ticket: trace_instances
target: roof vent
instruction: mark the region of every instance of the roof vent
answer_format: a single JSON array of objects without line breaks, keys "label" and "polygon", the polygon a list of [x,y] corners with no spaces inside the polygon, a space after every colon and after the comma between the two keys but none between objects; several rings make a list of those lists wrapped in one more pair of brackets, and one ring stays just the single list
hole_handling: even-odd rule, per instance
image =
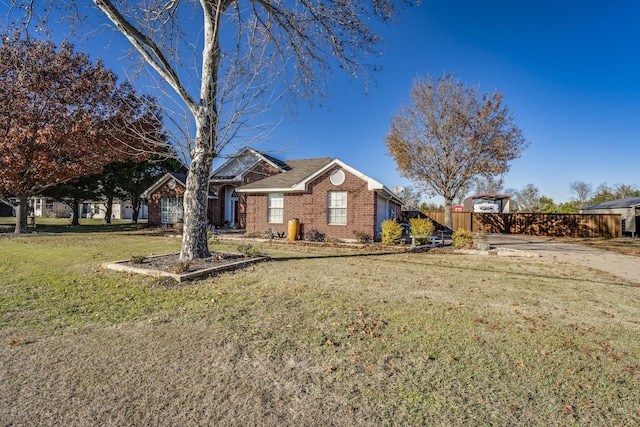
[{"label": "roof vent", "polygon": [[333,171],[330,176],[330,182],[335,186],[339,186],[343,184],[345,182],[346,176],[343,170],[339,169],[338,169],[334,171]]}]

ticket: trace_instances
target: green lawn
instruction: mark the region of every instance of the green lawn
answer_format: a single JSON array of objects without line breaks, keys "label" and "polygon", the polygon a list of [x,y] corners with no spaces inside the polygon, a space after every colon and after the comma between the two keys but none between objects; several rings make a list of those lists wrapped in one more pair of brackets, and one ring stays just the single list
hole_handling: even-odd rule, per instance
[{"label": "green lawn", "polygon": [[[263,247],[273,260],[196,282],[178,285],[166,280],[102,270],[101,262],[179,250],[180,240],[148,230],[110,233],[92,232],[0,237],[0,378],[0,425],[615,425],[636,425],[640,420],[640,288],[612,276],[579,267],[521,258],[481,257],[427,253],[392,253],[274,245]],[[234,245],[213,245],[214,250],[236,250]]]}]

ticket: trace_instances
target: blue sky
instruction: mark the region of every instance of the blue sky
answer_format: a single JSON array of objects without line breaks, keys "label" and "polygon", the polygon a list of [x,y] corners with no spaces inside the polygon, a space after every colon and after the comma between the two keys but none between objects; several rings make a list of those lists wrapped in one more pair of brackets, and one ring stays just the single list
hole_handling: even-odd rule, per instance
[{"label": "blue sky", "polygon": [[291,125],[283,125],[273,133],[272,147],[284,146],[291,157],[329,156],[338,158],[390,186],[411,184],[399,176],[392,158],[386,155],[384,138],[389,129],[390,118],[408,97],[413,80],[419,75],[431,74],[438,77],[451,72],[466,84],[479,86],[481,92],[500,90],[517,123],[531,144],[519,160],[512,162],[510,171],[505,177],[505,187],[520,189],[530,182],[538,187],[541,194],[560,202],[570,200],[569,182],[584,181],[593,185],[622,183],[640,185],[637,163],[640,134],[640,2],[619,0],[605,2],[542,0],[534,2],[504,1],[426,1],[420,6],[409,9],[401,14],[399,22],[380,31],[389,44],[380,61],[384,68],[376,76],[377,84],[366,97],[361,86],[352,84],[346,76],[336,76],[328,108],[302,109],[296,122]]},{"label": "blue sky", "polygon": [[[384,68],[373,76],[377,82],[366,95],[363,85],[338,72],[332,77],[330,97],[323,107],[311,108],[302,102],[293,122],[284,122],[270,134],[269,140],[254,147],[282,158],[336,157],[390,187],[412,185],[397,172],[394,160],[388,156],[384,141],[392,117],[408,97],[414,78],[428,73],[438,77],[451,72],[465,84],[478,86],[481,93],[499,90],[530,145],[521,158],[511,163],[511,170],[505,177],[505,187],[519,189],[530,183],[538,187],[541,194],[562,202],[570,200],[569,182],[584,181],[593,185],[622,183],[640,186],[636,167],[640,129],[640,3],[635,0],[611,0],[607,2],[568,0],[526,2],[499,0],[457,0],[424,0],[422,5],[406,9],[400,14],[397,25],[376,25],[387,46],[378,62]],[[129,63],[118,47],[127,45],[120,36],[105,33],[99,42],[76,43],[77,50],[90,53],[92,58],[102,57],[107,65],[124,79]],[[104,37],[111,40],[105,49]]]}]

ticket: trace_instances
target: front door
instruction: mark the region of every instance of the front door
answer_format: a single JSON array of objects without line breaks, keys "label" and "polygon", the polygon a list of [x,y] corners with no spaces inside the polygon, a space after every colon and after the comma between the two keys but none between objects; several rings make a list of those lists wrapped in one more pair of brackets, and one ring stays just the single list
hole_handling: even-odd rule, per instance
[{"label": "front door", "polygon": [[228,185],[225,189],[225,209],[224,218],[225,224],[228,224],[229,226],[233,226],[237,224],[238,214],[238,196],[234,188]]}]

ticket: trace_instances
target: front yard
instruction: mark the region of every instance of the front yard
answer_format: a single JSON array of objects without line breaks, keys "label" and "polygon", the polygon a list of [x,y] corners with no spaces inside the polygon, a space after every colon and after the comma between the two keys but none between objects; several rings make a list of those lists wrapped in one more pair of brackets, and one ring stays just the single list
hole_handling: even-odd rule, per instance
[{"label": "front yard", "polygon": [[[169,280],[103,270],[100,263],[134,256],[177,251],[181,241],[145,230],[113,233],[69,233],[53,235],[0,236],[0,424],[9,425],[627,425],[640,423],[640,288],[615,277],[579,267],[520,258],[495,258],[428,253],[391,253],[265,244],[263,249],[273,260],[196,282],[179,284]],[[235,251],[235,246],[222,244],[212,249]]]}]

